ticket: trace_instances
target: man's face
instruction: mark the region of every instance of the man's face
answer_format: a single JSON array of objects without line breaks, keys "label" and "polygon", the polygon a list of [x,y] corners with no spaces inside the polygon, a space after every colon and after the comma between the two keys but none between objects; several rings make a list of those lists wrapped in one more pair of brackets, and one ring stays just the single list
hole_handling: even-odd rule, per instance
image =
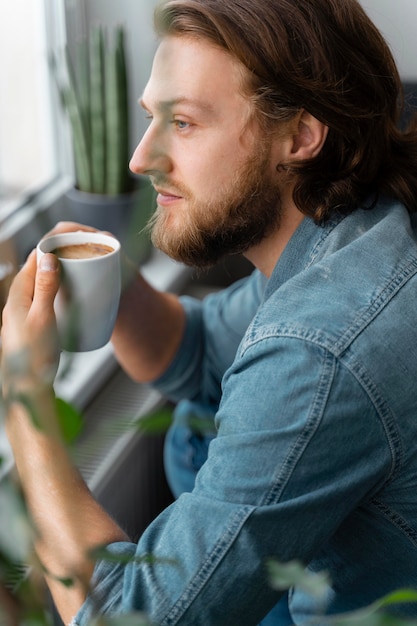
[{"label": "man's face", "polygon": [[199,267],[211,265],[224,255],[243,252],[261,241],[265,235],[278,226],[280,198],[275,178],[276,172],[270,158],[271,141],[261,136],[258,125],[251,117],[251,106],[241,89],[241,67],[229,55],[206,41],[185,37],[167,37],[161,43],[156,54],[150,79],[145,89],[141,102],[151,121],[148,129],[132,158],[130,166],[133,172],[148,175],[158,193],[157,202],[158,207],[152,222],[152,239],[155,245],[177,260]]}]

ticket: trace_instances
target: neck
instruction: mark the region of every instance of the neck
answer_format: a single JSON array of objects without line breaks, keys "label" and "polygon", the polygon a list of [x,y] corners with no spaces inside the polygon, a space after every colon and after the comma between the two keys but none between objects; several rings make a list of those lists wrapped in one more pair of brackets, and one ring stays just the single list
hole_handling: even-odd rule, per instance
[{"label": "neck", "polygon": [[249,249],[244,256],[259,270],[267,277],[269,278],[280,257],[292,236],[305,217],[291,202],[290,208],[283,212],[278,228],[268,236],[259,244]]}]

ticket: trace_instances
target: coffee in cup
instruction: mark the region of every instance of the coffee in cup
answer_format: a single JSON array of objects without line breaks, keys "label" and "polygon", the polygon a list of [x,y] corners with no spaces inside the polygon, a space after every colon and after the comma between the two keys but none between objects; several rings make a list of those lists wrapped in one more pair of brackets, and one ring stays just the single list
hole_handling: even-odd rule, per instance
[{"label": "coffee in cup", "polygon": [[103,256],[110,253],[115,249],[110,246],[99,243],[88,242],[86,243],[62,245],[51,251],[54,254],[60,258],[75,259],[82,259],[93,258],[99,256]]}]

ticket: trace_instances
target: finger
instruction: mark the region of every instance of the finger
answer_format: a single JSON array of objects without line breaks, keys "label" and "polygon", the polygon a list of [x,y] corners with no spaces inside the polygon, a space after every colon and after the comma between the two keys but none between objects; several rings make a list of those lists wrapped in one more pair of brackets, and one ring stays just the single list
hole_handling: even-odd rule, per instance
[{"label": "finger", "polygon": [[6,314],[8,309],[12,308],[12,309],[24,307],[30,307],[33,297],[36,273],[36,252],[34,249],[28,257],[25,263],[13,279],[9,292],[5,310]]},{"label": "finger", "polygon": [[57,332],[57,326],[54,308],[54,302],[60,283],[60,267],[58,258],[54,254],[46,253],[39,260],[36,275],[33,303],[27,318],[27,325],[31,331],[32,353],[32,363],[40,378],[44,380],[52,381],[57,369],[59,354],[59,348]]},{"label": "finger", "polygon": [[49,370],[51,364],[54,371],[58,353],[57,332],[57,327],[54,306],[54,302],[60,283],[59,261],[56,255],[49,253],[42,256],[39,260],[36,274],[32,306],[28,312],[26,322],[26,327],[30,334],[29,338],[32,352],[32,362],[41,375]]},{"label": "finger", "polygon": [[2,314],[2,324],[1,335],[3,348],[7,347],[11,350],[18,350],[23,343],[24,339],[24,329],[26,319],[32,305],[35,284],[36,270],[36,253],[34,250],[29,256],[26,262],[15,277],[10,288],[7,301]]},{"label": "finger", "polygon": [[72,232],[79,232],[79,231],[96,233],[98,232],[112,237],[116,236],[111,232],[102,230],[75,222],[66,221],[59,222],[49,231],[42,237],[42,240],[52,235],[67,233]]},{"label": "finger", "polygon": [[71,221],[60,221],[49,231],[44,235],[42,239],[46,237],[51,235],[69,232],[83,231],[90,232],[97,232],[97,229],[90,226],[84,225],[83,224]]},{"label": "finger", "polygon": [[52,310],[55,297],[59,287],[59,262],[56,255],[49,253],[43,255],[39,261],[36,274],[35,285],[33,299],[33,308],[36,309],[40,308]]},{"label": "finger", "polygon": [[13,384],[15,388],[20,385],[34,385],[41,381],[50,383],[56,373],[59,357],[59,348],[54,307],[54,301],[59,285],[59,261],[54,254],[46,254],[41,257],[37,267],[36,253],[31,255],[17,276],[11,290],[11,295],[5,309],[2,336],[3,349],[2,368],[6,388]]}]

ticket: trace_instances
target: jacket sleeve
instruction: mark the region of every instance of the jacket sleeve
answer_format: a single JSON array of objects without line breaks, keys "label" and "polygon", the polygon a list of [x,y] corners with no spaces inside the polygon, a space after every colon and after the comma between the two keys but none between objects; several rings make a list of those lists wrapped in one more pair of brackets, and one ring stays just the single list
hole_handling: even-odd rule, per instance
[{"label": "jacket sleeve", "polygon": [[221,394],[221,380],[226,370],[233,362],[238,346],[262,299],[266,281],[260,272],[255,271],[248,277],[240,280],[224,290],[210,294],[202,301],[188,297],[181,298],[186,314],[186,328],[181,345],[173,361],[167,371],[152,384],[167,397],[176,401],[186,398],[207,406],[218,406]]},{"label": "jacket sleeve", "polygon": [[[233,624],[257,624],[279,599],[280,592],[272,588],[268,581],[267,564],[271,556],[283,562],[295,559],[308,563],[326,547],[331,538],[336,546],[338,529],[365,497],[384,483],[392,468],[391,445],[371,400],[356,379],[331,353],[298,338],[269,336],[265,334],[244,351],[228,371],[223,382],[223,396],[217,416],[218,434],[210,445],[208,458],[198,474],[194,490],[183,494],[148,527],[138,544],[113,544],[108,550],[124,557],[127,565],[101,561],[95,569],[95,596],[97,606],[106,613],[127,613],[141,610],[158,626],[229,626]],[[80,626],[87,624],[85,616],[94,604],[89,598],[78,617]],[[375,550],[383,550],[378,537],[374,537]],[[358,572],[366,554],[358,554]],[[344,535],[342,545],[350,539]]]}]

